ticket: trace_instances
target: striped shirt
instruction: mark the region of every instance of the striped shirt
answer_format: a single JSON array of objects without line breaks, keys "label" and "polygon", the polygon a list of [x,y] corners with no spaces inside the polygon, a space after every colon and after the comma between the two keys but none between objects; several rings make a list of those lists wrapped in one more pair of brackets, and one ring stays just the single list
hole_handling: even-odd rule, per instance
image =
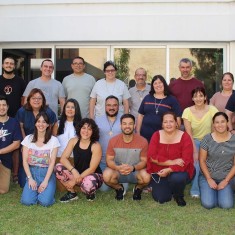
[{"label": "striped shirt", "polygon": [[207,134],[203,139],[201,142],[200,147],[206,151],[207,151],[207,155],[206,164],[209,171],[211,177],[215,180],[219,181],[223,180],[227,176],[231,169],[234,163],[235,149],[235,135],[232,135],[230,139],[227,141],[219,143],[217,142],[213,139],[211,134]]}]

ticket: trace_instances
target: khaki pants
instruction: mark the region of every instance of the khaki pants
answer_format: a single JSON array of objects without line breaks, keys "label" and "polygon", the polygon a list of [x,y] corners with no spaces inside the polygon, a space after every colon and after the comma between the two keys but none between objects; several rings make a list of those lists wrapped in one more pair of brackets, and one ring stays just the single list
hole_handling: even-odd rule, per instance
[{"label": "khaki pants", "polygon": [[1,163],[0,164],[0,194],[3,194],[8,192],[9,191],[10,183],[11,170],[7,168]]},{"label": "khaki pants", "polygon": [[[66,189],[58,179],[56,181],[56,190],[60,192],[66,192],[67,190]],[[74,165],[74,159],[73,158],[69,158],[70,163],[73,165]],[[60,163],[60,159],[58,156],[56,159],[56,164],[59,163]]]}]

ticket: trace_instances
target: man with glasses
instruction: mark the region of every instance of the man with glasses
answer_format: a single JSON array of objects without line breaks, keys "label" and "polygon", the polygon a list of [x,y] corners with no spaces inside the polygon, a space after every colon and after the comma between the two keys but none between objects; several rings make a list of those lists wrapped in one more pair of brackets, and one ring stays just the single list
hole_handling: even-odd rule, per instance
[{"label": "man with glasses", "polygon": [[72,62],[71,67],[74,73],[67,76],[63,79],[63,80],[62,84],[64,88],[67,99],[72,98],[76,99],[78,102],[80,107],[82,118],[89,117],[89,108],[90,94],[94,85],[96,81],[94,77],[84,72],[85,66],[85,62],[83,58],[81,57],[75,57]]},{"label": "man with glasses", "polygon": [[129,102],[130,112],[135,118],[137,121],[138,111],[139,107],[144,97],[148,94],[149,94],[150,89],[150,85],[146,83],[147,75],[146,70],[143,68],[139,68],[135,71],[135,75],[134,77],[136,82],[135,86],[129,89],[129,92],[131,96],[129,99]]},{"label": "man with glasses", "polygon": [[[105,100],[105,114],[101,116],[97,116],[95,117],[95,121],[97,124],[99,128],[100,135],[99,142],[101,144],[102,150],[102,159],[100,163],[100,167],[103,173],[106,167],[106,152],[109,140],[114,136],[121,133],[120,123],[120,119],[121,115],[119,112],[119,101],[117,97],[112,95],[109,95]],[[102,191],[107,191],[111,188],[104,183],[100,189]]]},{"label": "man with glasses", "polygon": [[41,77],[40,77],[29,82],[23,95],[25,98],[24,102],[26,103],[27,102],[27,98],[32,89],[35,88],[41,89],[46,99],[46,102],[56,115],[57,117],[58,115],[58,99],[60,104],[61,110],[62,112],[65,101],[65,95],[64,90],[62,84],[58,81],[52,78],[51,76],[54,70],[54,66],[52,61],[48,59],[46,59],[42,61],[40,71],[41,69]]}]

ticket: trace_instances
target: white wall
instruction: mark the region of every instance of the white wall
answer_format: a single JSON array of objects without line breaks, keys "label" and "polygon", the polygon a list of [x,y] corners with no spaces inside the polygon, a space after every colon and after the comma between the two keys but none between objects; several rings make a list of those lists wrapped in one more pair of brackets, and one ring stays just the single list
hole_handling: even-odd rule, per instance
[{"label": "white wall", "polygon": [[0,42],[48,42],[52,41],[57,42],[113,42],[129,42],[133,41],[138,42],[201,42],[227,42],[235,40],[235,1],[128,1],[121,0],[117,1],[97,1],[99,0],[69,1],[49,1],[43,0],[39,1],[31,0],[26,1],[18,0],[9,0],[7,1],[0,1],[0,25],[1,31],[0,38]]}]

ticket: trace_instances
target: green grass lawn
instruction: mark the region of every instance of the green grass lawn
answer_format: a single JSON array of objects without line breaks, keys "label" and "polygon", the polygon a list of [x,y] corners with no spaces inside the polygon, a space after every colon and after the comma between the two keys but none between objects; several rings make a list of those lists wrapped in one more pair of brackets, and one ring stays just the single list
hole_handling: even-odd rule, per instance
[{"label": "green grass lawn", "polygon": [[16,185],[11,185],[10,193],[4,195],[0,195],[0,234],[97,234],[220,234],[235,234],[235,209],[226,210],[220,209],[207,210],[201,207],[199,199],[191,199],[188,195],[188,188],[186,194],[187,207],[178,207],[174,201],[161,205],[153,201],[150,194],[143,194],[141,202],[132,201],[132,187],[131,185],[124,201],[117,201],[114,199],[115,193],[112,191],[105,193],[101,192],[97,192],[96,200],[92,202],[88,202],[83,194],[79,193],[79,200],[73,202],[61,204],[58,200],[64,193],[57,193],[56,196],[57,203],[47,209],[41,206],[24,206],[19,203],[22,190]]}]

